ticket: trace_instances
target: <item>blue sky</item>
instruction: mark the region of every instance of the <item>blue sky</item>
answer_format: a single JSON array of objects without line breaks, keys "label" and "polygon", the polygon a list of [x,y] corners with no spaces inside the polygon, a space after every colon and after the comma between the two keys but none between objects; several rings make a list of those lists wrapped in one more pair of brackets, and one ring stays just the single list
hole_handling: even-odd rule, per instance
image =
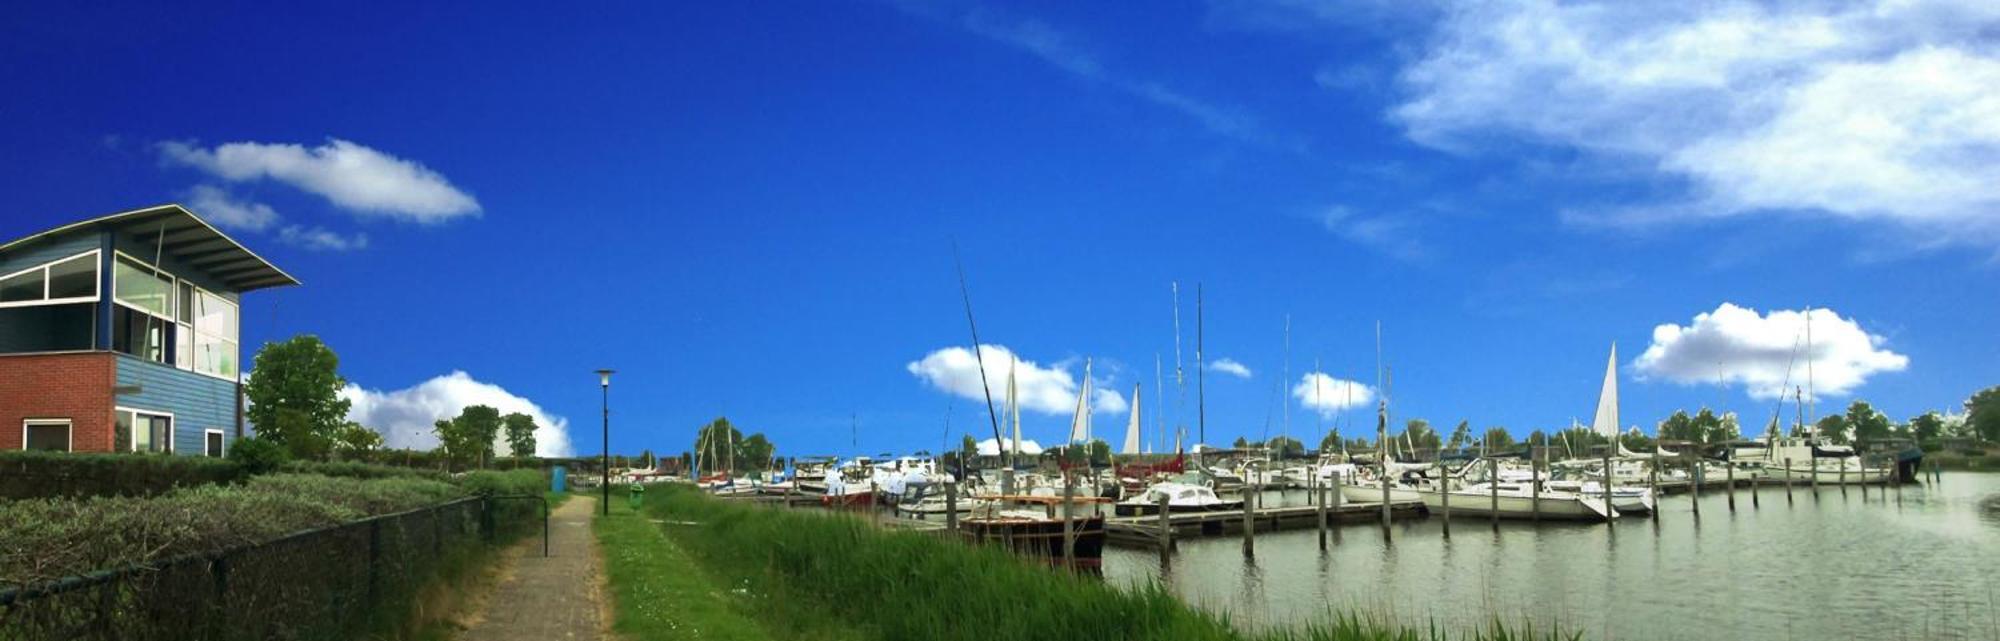
[{"label": "blue sky", "polygon": [[[1113,409],[1141,382],[1154,413],[1154,357],[1175,366],[1171,284],[1179,281],[1191,426],[1195,283],[1205,290],[1206,356],[1240,362],[1250,375],[1207,374],[1208,440],[1279,433],[1289,403],[1293,434],[1312,437],[1327,420],[1373,431],[1368,409],[1316,412],[1301,382],[1317,359],[1328,376],[1375,385],[1374,327],[1381,322],[1395,415],[1526,431],[1590,418],[1609,345],[1618,343],[1625,423],[1647,427],[1675,408],[1711,405],[1768,418],[1774,392],[1811,358],[1824,409],[1865,397],[1898,418],[1949,406],[2000,379],[1994,288],[2000,244],[2000,14],[1978,4],[1675,7],[1410,4],[833,2],[605,6],[583,16],[496,7],[292,8],[22,5],[0,30],[0,177],[9,196],[0,235],[14,237],[88,216],[168,201],[188,203],[306,283],[246,297],[245,345],[314,332],[338,349],[365,422],[418,445],[431,416],[476,401],[535,410],[581,452],[598,451],[596,367],[614,367],[614,450],[682,451],[701,422],[723,414],[796,454],[934,450],[951,433],[990,434],[974,371],[953,360],[969,343],[952,260],[959,247],[983,338],[1036,365],[1026,432],[1044,442],[1061,440],[1085,357]],[[1795,358],[1806,308],[1814,308],[1815,351]],[[1122,411],[1097,415],[1100,434],[1123,426]]]}]

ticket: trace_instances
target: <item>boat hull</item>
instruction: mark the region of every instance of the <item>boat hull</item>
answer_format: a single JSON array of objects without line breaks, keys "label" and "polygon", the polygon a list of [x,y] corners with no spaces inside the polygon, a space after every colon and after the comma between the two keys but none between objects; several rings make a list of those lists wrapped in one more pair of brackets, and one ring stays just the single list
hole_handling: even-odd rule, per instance
[{"label": "boat hull", "polygon": [[[1343,500],[1349,503],[1380,503],[1382,499],[1382,491],[1380,487],[1360,485],[1341,485],[1340,490]],[[1411,502],[1421,500],[1421,493],[1417,490],[1406,488],[1392,488],[1389,493],[1389,500],[1393,503]]]},{"label": "boat hull", "polygon": [[[1500,495],[1497,500],[1489,493],[1451,492],[1449,513],[1454,516],[1498,516],[1504,519],[1529,519],[1595,521],[1604,521],[1617,516],[1617,511],[1606,512],[1601,498],[1595,501],[1579,496],[1559,496],[1545,495],[1532,499],[1525,496]],[[1444,514],[1446,510],[1443,494],[1436,492],[1421,492],[1421,498],[1431,514]]]},{"label": "boat hull", "polygon": [[875,492],[857,492],[855,493],[824,495],[820,498],[822,505],[830,507],[861,507],[873,505],[876,499]]},{"label": "boat hull", "polygon": [[[1220,502],[1206,505],[1168,505],[1168,513],[1184,513],[1240,511],[1244,503],[1240,500],[1225,500]],[[1119,503],[1114,505],[1114,511],[1117,516],[1134,516],[1157,515],[1159,511],[1158,504]]]},{"label": "boat hull", "polygon": [[967,519],[960,522],[962,535],[977,543],[1001,545],[1022,556],[1041,559],[1055,566],[1072,565],[1080,569],[1097,570],[1102,567],[1102,557],[1106,539],[1105,520],[1101,517],[1073,519],[1074,558],[1066,556],[1063,538],[1063,522],[1058,519],[1021,520],[1017,519]]}]

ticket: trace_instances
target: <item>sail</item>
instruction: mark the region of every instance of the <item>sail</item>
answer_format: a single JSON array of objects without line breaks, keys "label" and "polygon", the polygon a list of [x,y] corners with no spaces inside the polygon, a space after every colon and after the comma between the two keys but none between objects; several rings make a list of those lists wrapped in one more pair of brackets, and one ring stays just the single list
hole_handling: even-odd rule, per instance
[{"label": "sail", "polygon": [[1089,441],[1091,416],[1090,407],[1090,398],[1092,390],[1091,377],[1091,363],[1087,358],[1084,373],[1083,380],[1078,397],[1078,401],[1072,423],[1072,428],[1068,441],[1072,443],[1084,443]]},{"label": "sail", "polygon": [[1013,434],[1012,451],[1017,458],[1022,450],[1022,439],[1020,421],[1020,409],[1018,399],[1018,394],[1014,367],[1010,365],[1007,389],[1007,404],[1012,417],[1013,427]]},{"label": "sail", "polygon": [[1592,427],[1594,431],[1615,441],[1619,434],[1619,420],[1618,395],[1616,377],[1616,347],[1614,342],[1611,350]]},{"label": "sail", "polygon": [[1141,391],[1139,386],[1135,384],[1131,405],[1131,413],[1124,441],[1120,453],[1128,455],[1139,454],[1141,411]]}]

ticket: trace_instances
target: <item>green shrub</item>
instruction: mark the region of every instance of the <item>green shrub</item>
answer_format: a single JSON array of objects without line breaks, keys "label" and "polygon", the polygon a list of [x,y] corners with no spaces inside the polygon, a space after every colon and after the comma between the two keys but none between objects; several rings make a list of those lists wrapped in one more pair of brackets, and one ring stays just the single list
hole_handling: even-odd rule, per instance
[{"label": "green shrub", "polygon": [[280,466],[279,471],[287,473],[314,474],[327,476],[368,479],[409,478],[414,479],[447,480],[447,475],[436,470],[400,467],[352,461],[334,462],[293,461]]},{"label": "green shrub", "polygon": [[237,482],[246,475],[234,462],[214,458],[155,454],[103,454],[30,451],[0,451],[0,499],[136,495],[150,495],[198,485]]},{"label": "green shrub", "polygon": [[291,459],[286,446],[266,438],[252,436],[239,439],[232,444],[228,454],[229,459],[242,466],[248,474],[263,474],[275,471]]}]

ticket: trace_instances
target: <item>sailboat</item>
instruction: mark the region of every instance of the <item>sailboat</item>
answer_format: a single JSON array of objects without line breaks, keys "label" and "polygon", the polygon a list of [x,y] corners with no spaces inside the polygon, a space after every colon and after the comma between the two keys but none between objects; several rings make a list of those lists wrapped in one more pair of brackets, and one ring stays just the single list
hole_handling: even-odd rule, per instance
[{"label": "sailboat", "polygon": [[1119,453],[1125,455],[1136,455],[1140,453],[1141,402],[1141,387],[1135,383],[1132,399],[1130,417],[1123,443]]}]

